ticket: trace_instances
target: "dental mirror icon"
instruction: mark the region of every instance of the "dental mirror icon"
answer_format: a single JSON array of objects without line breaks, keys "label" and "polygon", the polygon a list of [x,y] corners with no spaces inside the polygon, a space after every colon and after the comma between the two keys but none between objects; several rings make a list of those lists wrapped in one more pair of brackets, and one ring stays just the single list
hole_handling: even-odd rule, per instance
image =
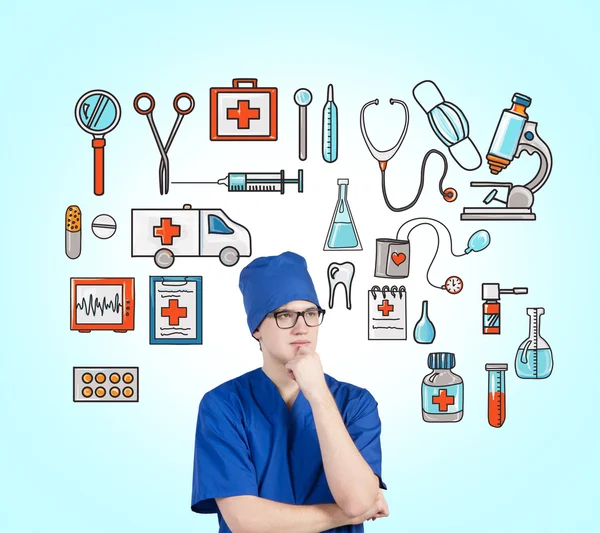
[{"label": "dental mirror icon", "polygon": [[299,107],[299,159],[303,161],[306,160],[307,154],[307,106],[312,102],[312,94],[307,88],[301,88],[296,91],[294,95],[294,101]]},{"label": "dental mirror icon", "polygon": [[92,144],[94,151],[94,194],[101,196],[104,192],[104,150],[105,142],[104,135],[110,132],[118,125],[121,114],[121,107],[116,97],[107,91],[99,90],[92,90],[81,96],[75,107],[75,117],[79,126],[86,132],[93,135]]}]

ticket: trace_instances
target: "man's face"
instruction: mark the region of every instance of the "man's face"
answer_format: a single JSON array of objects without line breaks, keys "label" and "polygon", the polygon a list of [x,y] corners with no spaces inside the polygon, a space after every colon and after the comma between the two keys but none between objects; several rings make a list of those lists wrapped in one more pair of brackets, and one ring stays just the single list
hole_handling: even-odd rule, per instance
[{"label": "man's face", "polygon": [[[319,326],[308,327],[303,316],[298,316],[296,324],[288,329],[282,329],[278,326],[275,318],[270,313],[261,323],[253,336],[260,340],[263,355],[275,361],[285,364],[295,356],[300,346],[305,346],[314,351],[316,348]],[[273,311],[277,313],[288,311],[296,311],[300,312],[307,311],[317,311],[317,306],[311,302],[303,300],[294,300]],[[285,312],[279,319],[281,325],[287,318]]]}]

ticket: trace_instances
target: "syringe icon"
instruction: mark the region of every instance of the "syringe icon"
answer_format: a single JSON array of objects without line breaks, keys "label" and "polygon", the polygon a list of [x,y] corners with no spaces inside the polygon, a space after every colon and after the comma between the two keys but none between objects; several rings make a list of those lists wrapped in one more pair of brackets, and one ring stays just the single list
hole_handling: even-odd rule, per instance
[{"label": "syringe icon", "polygon": [[303,169],[299,169],[297,179],[286,179],[284,170],[277,172],[231,172],[225,177],[214,182],[173,182],[173,184],[221,184],[227,186],[229,192],[279,192],[284,195],[285,189],[285,185],[297,184],[298,192],[303,193]]}]

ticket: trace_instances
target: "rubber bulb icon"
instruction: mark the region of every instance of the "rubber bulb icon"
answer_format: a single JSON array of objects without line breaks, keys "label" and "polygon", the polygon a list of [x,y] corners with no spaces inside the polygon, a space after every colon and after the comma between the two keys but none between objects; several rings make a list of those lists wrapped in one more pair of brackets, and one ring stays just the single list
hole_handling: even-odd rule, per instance
[{"label": "rubber bulb icon", "polygon": [[482,229],[472,234],[468,242],[467,248],[465,250],[465,255],[473,251],[476,252],[484,250],[489,245],[491,240],[490,235],[486,230]]},{"label": "rubber bulb icon", "polygon": [[424,300],[422,304],[422,314],[420,319],[415,326],[413,335],[416,342],[422,344],[431,344],[435,338],[435,328],[428,316],[428,301]]}]

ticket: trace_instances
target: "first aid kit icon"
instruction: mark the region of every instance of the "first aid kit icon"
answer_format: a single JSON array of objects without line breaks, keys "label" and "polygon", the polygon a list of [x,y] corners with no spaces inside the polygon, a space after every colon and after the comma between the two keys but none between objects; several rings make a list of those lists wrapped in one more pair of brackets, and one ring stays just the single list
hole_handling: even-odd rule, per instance
[{"label": "first aid kit icon", "polygon": [[258,79],[252,78],[246,79],[233,79],[232,87],[210,88],[210,137],[211,141],[254,140],[277,141],[277,88],[258,87]]}]

